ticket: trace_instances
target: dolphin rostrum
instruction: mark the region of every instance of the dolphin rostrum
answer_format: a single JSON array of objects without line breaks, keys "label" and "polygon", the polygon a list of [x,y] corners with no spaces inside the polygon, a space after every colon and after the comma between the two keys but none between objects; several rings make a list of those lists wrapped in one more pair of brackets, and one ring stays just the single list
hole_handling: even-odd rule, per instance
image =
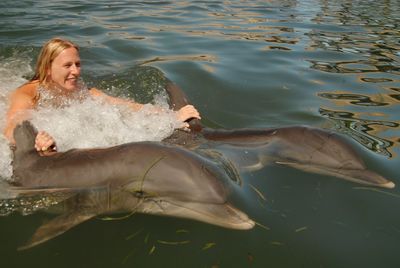
[{"label": "dolphin rostrum", "polygon": [[72,227],[99,214],[105,214],[125,212],[135,212],[171,216],[192,219],[228,228],[245,230],[254,227],[254,222],[245,214],[228,202],[229,192],[234,186],[227,175],[210,161],[197,154],[183,148],[152,142],[130,143],[103,149],[75,149],[64,152],[60,152],[50,156],[40,156],[33,147],[36,130],[27,120],[15,128],[14,135],[16,145],[13,162],[14,182],[16,187],[9,189],[17,193],[17,197],[42,194],[67,193],[65,214],[55,218],[38,229],[29,243],[21,248],[28,248],[48,240],[66,231]]}]

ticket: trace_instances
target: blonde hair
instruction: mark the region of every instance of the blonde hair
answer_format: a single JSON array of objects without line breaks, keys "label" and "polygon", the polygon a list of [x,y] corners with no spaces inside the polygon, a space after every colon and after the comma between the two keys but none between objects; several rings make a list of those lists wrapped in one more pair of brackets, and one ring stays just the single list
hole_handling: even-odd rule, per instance
[{"label": "blonde hair", "polygon": [[48,72],[54,59],[64,50],[72,47],[79,51],[79,47],[71,41],[56,37],[52,39],[45,43],[45,44],[41,50],[36,64],[35,73],[31,81],[35,80],[39,80],[39,83],[46,83]]}]

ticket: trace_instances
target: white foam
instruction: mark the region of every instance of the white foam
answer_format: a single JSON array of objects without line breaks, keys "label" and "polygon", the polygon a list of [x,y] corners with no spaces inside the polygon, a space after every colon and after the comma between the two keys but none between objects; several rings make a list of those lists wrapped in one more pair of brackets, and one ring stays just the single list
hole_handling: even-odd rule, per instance
[{"label": "white foam", "polygon": [[[159,141],[171,134],[173,130],[181,125],[176,119],[174,112],[167,109],[168,106],[165,98],[159,97],[156,106],[163,107],[163,111],[155,114],[153,105],[147,104],[138,112],[134,112],[125,107],[117,107],[88,97],[85,101],[73,103],[67,107],[55,109],[56,108],[42,108],[32,113],[32,123],[40,130],[44,130],[54,137],[57,143],[57,147],[60,152],[72,148],[106,147],[128,142],[147,141]],[[21,77],[31,71],[29,65],[24,61],[20,59],[8,59],[0,63],[0,113],[4,115],[0,118],[0,128],[4,129],[4,117],[8,105],[7,100],[7,96],[10,91],[27,81]],[[0,137],[0,177],[3,179],[9,179],[12,173],[11,164],[11,152],[8,143],[2,134]]]},{"label": "white foam", "polygon": [[119,107],[104,103],[96,99],[89,98],[82,102],[77,102],[67,107],[55,109],[53,108],[45,108],[37,110],[33,113],[32,122],[38,129],[47,131],[52,136],[56,139],[58,150],[63,151],[72,148],[102,147],[115,145],[128,142],[146,141],[159,141],[172,134],[172,132],[178,125],[174,113],[168,110],[158,113],[154,113],[154,109],[152,105],[146,105],[138,112],[134,112],[124,107]]},{"label": "white foam", "polygon": [[[27,81],[22,76],[29,73],[32,71],[30,65],[27,63],[31,60],[21,55],[19,57],[15,57],[4,59],[0,57],[0,114],[3,116],[0,116],[0,129],[3,130],[5,122],[5,115],[7,110],[8,104],[8,96],[11,91]],[[7,141],[1,131],[0,138],[0,179],[9,179],[12,173],[11,162],[11,151]]]}]

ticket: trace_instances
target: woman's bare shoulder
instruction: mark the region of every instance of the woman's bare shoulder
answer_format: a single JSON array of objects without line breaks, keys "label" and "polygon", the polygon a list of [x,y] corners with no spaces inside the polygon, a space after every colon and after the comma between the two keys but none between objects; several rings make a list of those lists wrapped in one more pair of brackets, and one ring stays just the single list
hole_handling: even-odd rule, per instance
[{"label": "woman's bare shoulder", "polygon": [[34,97],[36,96],[38,87],[39,86],[39,82],[38,80],[34,80],[26,83],[21,86],[14,91],[14,94],[21,94],[28,95]]},{"label": "woman's bare shoulder", "polygon": [[12,105],[21,104],[26,103],[24,104],[34,105],[38,96],[37,91],[39,84],[38,80],[34,80],[26,83],[21,86],[13,91],[10,95],[11,106]]}]

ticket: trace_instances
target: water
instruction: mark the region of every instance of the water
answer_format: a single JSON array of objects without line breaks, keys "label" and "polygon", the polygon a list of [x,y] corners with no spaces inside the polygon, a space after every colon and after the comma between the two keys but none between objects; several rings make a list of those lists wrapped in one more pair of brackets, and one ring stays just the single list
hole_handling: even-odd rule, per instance
[{"label": "water", "polygon": [[[310,125],[336,130],[355,140],[369,167],[400,184],[397,169],[399,164],[400,36],[400,1],[394,1],[214,1],[117,1],[6,1],[0,3],[0,112],[4,113],[7,106],[7,94],[25,81],[32,71],[36,56],[42,44],[53,36],[64,36],[80,44],[85,82],[92,84],[101,83],[95,78],[113,74],[117,78],[107,90],[118,92],[129,69],[137,65],[157,67],[170,79],[182,87],[202,115],[203,123],[209,126],[229,128]],[[16,213],[0,219],[2,266],[9,267],[31,266],[86,267],[153,267],[157,266],[180,267],[355,267],[398,267],[400,260],[397,249],[400,239],[399,188],[378,192],[336,179],[304,173],[281,167],[271,167],[242,178],[245,184],[235,198],[238,205],[259,223],[269,228],[258,227],[246,232],[233,231],[186,220],[138,215],[119,221],[92,220],[43,245],[28,251],[19,252],[15,249],[26,241],[43,220],[52,216],[47,214],[20,215]],[[49,120],[61,120],[59,134],[66,148],[77,146],[76,141],[82,139],[88,146],[122,142],[140,135],[145,138],[158,139],[167,134],[171,126],[171,117],[162,118],[161,136],[153,137],[140,126],[152,126],[152,120],[140,115],[129,115],[88,103],[71,110],[70,122],[61,113],[49,116]],[[0,136],[1,157],[0,164],[2,179],[10,175],[10,154],[5,140]],[[80,138],[63,135],[69,129],[76,134],[83,126],[87,127]],[[99,138],[84,133],[95,133],[105,125],[119,132],[105,130]],[[118,120],[141,123],[135,129],[133,124],[119,124]],[[159,241],[190,241],[170,245]],[[266,202],[252,187],[262,192]]]}]

